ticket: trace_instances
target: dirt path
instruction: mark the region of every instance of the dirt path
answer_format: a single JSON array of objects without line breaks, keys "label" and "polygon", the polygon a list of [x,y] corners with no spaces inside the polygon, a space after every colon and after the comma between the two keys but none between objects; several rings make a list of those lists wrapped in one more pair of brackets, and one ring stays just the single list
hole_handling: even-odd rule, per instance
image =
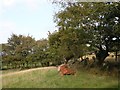
[{"label": "dirt path", "polygon": [[56,67],[53,66],[49,67],[43,67],[31,69],[20,71],[9,73],[2,75],[4,74],[0,75],[0,78],[2,76],[3,78],[3,76],[16,75],[21,73],[25,73],[37,70],[41,70],[50,69],[56,69]]}]

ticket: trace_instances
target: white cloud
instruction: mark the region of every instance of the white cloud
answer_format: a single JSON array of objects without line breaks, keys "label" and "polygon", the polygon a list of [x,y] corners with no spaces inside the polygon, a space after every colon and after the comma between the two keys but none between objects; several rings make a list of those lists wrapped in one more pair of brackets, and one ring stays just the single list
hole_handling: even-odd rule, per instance
[{"label": "white cloud", "polygon": [[17,0],[1,0],[2,6],[6,7],[10,7],[15,5],[16,1]]},{"label": "white cloud", "polygon": [[16,4],[16,0],[0,0],[0,15],[1,15],[6,12],[9,8],[13,8]]}]

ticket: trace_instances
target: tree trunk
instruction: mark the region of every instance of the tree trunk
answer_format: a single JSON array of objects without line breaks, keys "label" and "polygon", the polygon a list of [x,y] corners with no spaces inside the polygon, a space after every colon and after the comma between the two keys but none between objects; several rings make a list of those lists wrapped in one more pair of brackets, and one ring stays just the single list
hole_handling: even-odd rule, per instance
[{"label": "tree trunk", "polygon": [[115,51],[115,60],[117,63],[117,51]]},{"label": "tree trunk", "polygon": [[101,66],[107,56],[109,56],[108,51],[106,50],[99,49],[101,50],[97,53],[96,52],[97,65],[100,66]]}]

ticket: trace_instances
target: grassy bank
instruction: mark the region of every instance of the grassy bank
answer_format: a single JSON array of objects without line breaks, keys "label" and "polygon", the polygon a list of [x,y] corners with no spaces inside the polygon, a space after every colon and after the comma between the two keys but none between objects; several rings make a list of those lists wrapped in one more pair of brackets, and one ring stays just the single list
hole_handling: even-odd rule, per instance
[{"label": "grassy bank", "polygon": [[5,76],[4,74],[2,80],[3,88],[111,88],[118,87],[118,80],[115,78],[113,78],[109,76],[104,76],[89,74],[87,72],[83,72],[81,71],[77,72],[76,76],[70,76],[72,75],[64,76],[59,76],[61,75],[57,72],[56,68],[52,69],[38,70],[28,72],[26,73],[18,73],[17,75],[15,74],[11,75],[7,75]]}]

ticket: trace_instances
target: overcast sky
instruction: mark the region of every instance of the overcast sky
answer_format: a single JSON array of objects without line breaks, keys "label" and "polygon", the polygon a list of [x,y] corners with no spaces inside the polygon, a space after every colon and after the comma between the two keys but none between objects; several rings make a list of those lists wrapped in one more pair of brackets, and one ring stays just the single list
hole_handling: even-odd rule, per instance
[{"label": "overcast sky", "polygon": [[47,38],[48,31],[49,31],[53,32],[55,29],[55,23],[53,21],[53,16],[55,12],[56,9],[55,8],[49,0],[0,0],[0,43],[6,43],[8,39],[11,35],[13,33],[18,35],[20,34],[24,35],[28,35],[28,34],[32,36],[37,40],[41,39],[42,38]]}]

